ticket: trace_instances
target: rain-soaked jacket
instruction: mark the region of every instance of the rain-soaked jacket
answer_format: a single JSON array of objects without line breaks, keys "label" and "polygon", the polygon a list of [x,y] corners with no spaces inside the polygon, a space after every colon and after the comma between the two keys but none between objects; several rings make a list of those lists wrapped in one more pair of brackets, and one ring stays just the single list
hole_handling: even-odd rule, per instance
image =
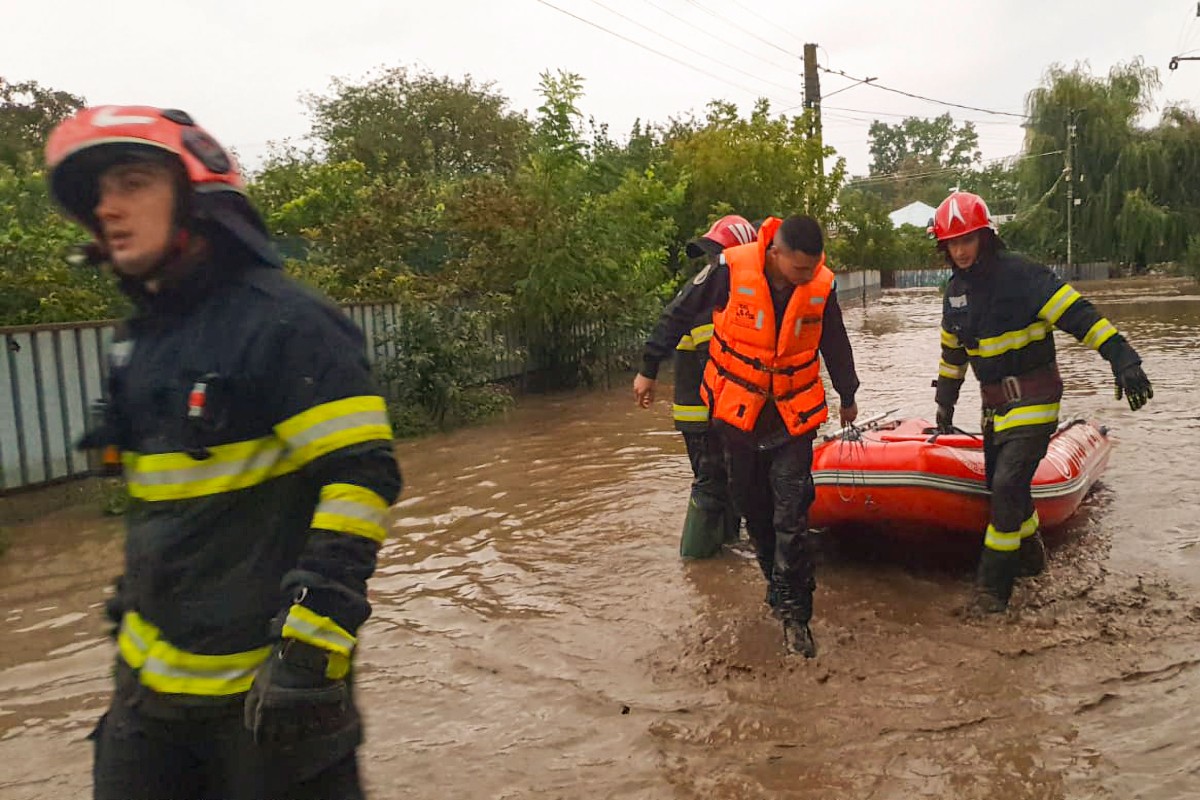
[{"label": "rain-soaked jacket", "polygon": [[124,576],[110,609],[120,617],[119,657],[158,698],[193,706],[240,701],[276,636],[297,638],[329,651],[328,677],[346,675],[359,628],[371,612],[365,590],[385,534],[385,515],[401,488],[384,401],[371,379],[360,333],[338,308],[304,289],[279,270],[251,264],[212,263],[156,295],[136,293],[140,310],[118,331],[110,355],[107,439],[121,448],[132,508],[128,513]]}]

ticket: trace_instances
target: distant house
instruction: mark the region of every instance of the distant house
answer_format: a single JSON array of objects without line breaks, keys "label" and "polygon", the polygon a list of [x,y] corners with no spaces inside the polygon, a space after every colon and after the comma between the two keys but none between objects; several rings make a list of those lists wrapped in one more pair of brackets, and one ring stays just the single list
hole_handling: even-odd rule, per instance
[{"label": "distant house", "polygon": [[936,209],[923,202],[916,201],[890,213],[889,217],[894,227],[898,228],[906,224],[914,225],[923,229],[927,227],[935,213]]}]

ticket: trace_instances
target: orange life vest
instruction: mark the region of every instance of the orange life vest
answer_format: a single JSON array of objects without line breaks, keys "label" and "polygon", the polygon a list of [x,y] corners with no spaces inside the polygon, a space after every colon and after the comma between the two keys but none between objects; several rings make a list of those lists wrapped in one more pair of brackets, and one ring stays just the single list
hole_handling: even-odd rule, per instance
[{"label": "orange life vest", "polygon": [[814,430],[829,417],[819,366],[819,349],[824,311],[835,277],[822,258],[810,282],[796,286],[786,309],[782,326],[778,327],[764,266],[765,249],[779,228],[780,220],[771,218],[762,225],[758,242],[725,249],[723,257],[730,270],[730,298],[725,308],[713,313],[714,333],[710,345],[702,395],[714,418],[747,432],[752,431],[768,399],[774,402],[790,434],[796,437]]}]

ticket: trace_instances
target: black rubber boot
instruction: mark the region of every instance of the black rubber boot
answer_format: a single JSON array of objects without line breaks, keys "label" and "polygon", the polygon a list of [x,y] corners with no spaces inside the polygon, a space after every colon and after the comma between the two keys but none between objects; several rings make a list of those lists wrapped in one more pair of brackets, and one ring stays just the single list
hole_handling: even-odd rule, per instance
[{"label": "black rubber boot", "polygon": [[985,547],[981,554],[973,595],[967,610],[971,616],[1006,612],[1020,564],[1020,558],[1017,551],[1005,552],[993,550]]},{"label": "black rubber boot", "polygon": [[1022,540],[1019,552],[1019,564],[1018,577],[1033,577],[1041,574],[1046,569],[1047,557],[1045,544],[1040,531]]},{"label": "black rubber boot", "polygon": [[808,658],[814,658],[817,654],[817,647],[808,623],[799,621],[785,615],[783,619],[783,627],[785,646],[789,653],[798,654]]}]

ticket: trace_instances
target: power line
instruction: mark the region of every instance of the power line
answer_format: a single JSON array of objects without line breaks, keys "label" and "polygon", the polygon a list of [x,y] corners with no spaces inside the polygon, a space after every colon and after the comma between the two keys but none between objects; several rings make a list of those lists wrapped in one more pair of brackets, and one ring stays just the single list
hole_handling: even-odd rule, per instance
[{"label": "power line", "polygon": [[658,5],[654,0],[647,0],[652,7],[715,40],[719,42],[724,46],[733,48],[770,66],[793,75],[796,74],[793,67],[785,67],[748,49],[723,39],[715,33],[702,27],[671,11]]},{"label": "power line", "polygon": [[[685,50],[690,49],[687,45],[669,37],[619,11],[612,8],[599,0],[588,0],[595,5],[654,35],[656,35],[670,43]],[[737,67],[710,57],[706,57],[707,61],[737,72],[749,77],[764,81],[766,83],[789,92],[798,92],[795,88],[772,81]]]},{"label": "power line", "polygon": [[571,12],[554,5],[546,0],[535,0],[540,4],[573,18],[585,24],[687,68],[735,87],[756,97],[763,96],[761,92],[749,88],[729,79],[703,69],[693,64],[658,50]]},{"label": "power line", "polygon": [[[916,99],[945,106],[971,110],[994,115],[1008,116],[1027,119],[1028,115],[1005,111],[1000,111],[950,102],[936,99],[882,85],[873,81],[866,84],[871,87]],[[836,74],[851,80],[866,82],[865,79],[860,79],[839,70],[833,70],[818,66],[821,71],[831,74]]]},{"label": "power line", "polygon": [[[868,184],[893,182],[942,174],[949,172],[958,172],[969,171],[969,167],[945,167],[927,171],[908,173],[901,172],[887,173],[875,176],[853,179],[847,182],[848,186],[856,186]],[[1019,154],[982,160],[979,165],[986,165],[1004,162],[1014,163],[1030,159],[1062,154],[1066,151],[1060,149],[1040,153],[1023,155]]]},{"label": "power line", "polygon": [[684,0],[689,4],[698,8],[713,17],[726,23],[768,46],[780,51],[792,58],[798,58],[797,54],[782,47],[764,38],[759,34],[743,27],[736,22],[718,13],[707,8],[694,0]]},{"label": "power line", "polygon": [[[888,112],[842,107],[826,106],[822,105],[822,110],[842,111],[853,113],[869,114],[879,116],[886,116],[908,118],[921,118],[920,115],[892,112]],[[974,124],[979,124],[1013,126],[1020,126],[1022,123],[1008,121],[994,120],[962,119],[958,119],[959,122],[970,122]]]}]

